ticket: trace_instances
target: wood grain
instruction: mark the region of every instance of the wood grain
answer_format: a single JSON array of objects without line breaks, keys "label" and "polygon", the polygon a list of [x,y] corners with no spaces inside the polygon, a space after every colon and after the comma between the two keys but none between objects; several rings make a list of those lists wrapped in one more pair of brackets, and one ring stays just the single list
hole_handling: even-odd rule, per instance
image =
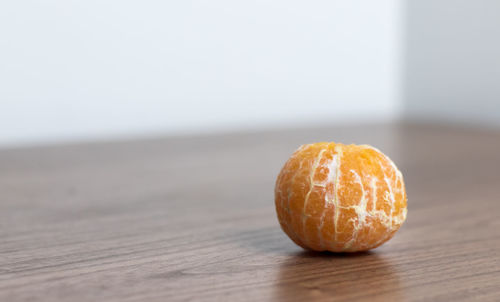
[{"label": "wood grain", "polygon": [[[312,129],[303,129],[192,137],[184,137],[46,147],[0,151],[0,301],[305,301],[500,301],[500,132],[433,125],[388,124]],[[299,144],[324,140],[373,144],[391,157],[402,171],[407,185],[409,210],[407,222],[390,242],[369,253],[339,255],[307,252],[294,245],[279,228],[275,214],[273,199],[274,180],[282,164]]]}]

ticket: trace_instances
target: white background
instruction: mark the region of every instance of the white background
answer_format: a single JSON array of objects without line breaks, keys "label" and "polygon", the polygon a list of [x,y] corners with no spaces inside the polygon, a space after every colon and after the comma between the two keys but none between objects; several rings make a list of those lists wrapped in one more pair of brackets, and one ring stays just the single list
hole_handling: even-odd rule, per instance
[{"label": "white background", "polygon": [[500,2],[495,0],[401,0],[267,1],[117,1],[76,0],[30,1],[0,1],[0,146],[11,146],[141,135],[178,134],[323,124],[353,123],[394,120],[403,116],[423,120],[453,121],[500,125]]}]

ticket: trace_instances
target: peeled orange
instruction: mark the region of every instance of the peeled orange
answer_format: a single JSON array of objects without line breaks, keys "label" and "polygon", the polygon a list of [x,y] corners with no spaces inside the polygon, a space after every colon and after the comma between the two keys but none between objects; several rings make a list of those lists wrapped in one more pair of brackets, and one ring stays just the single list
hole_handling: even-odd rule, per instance
[{"label": "peeled orange", "polygon": [[278,219],[282,229],[295,243],[304,248],[318,251],[351,252],[373,249],[390,239],[405,221],[407,213],[406,194],[402,174],[388,157],[375,148],[367,145],[345,145],[338,143],[319,142],[300,146],[286,163],[277,178],[275,189],[275,202]]}]

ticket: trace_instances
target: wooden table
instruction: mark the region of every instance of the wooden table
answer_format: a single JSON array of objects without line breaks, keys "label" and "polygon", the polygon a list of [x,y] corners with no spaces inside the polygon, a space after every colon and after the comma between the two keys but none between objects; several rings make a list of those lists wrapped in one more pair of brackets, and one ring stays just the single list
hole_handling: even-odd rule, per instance
[{"label": "wooden table", "polygon": [[[404,124],[387,124],[190,137],[185,137],[72,145],[0,151],[0,301],[315,301],[500,301],[500,131]],[[279,228],[275,214],[273,199],[274,180],[283,163],[299,144],[324,140],[373,144],[391,157],[403,172],[407,186],[409,209],[407,221],[391,241],[372,252],[357,254],[332,254],[307,252],[294,245]]]}]

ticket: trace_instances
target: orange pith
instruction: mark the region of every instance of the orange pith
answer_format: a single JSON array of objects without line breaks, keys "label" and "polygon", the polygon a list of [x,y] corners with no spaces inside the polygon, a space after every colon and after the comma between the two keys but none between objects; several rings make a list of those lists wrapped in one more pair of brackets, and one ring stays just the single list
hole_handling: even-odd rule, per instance
[{"label": "orange pith", "polygon": [[280,224],[285,233],[299,246],[317,251],[350,252],[361,251],[375,248],[390,239],[399,228],[406,218],[406,195],[402,175],[389,158],[373,147],[366,145],[345,145],[337,143],[320,142],[301,146],[288,160],[278,176],[275,189],[275,200],[277,213]]}]

